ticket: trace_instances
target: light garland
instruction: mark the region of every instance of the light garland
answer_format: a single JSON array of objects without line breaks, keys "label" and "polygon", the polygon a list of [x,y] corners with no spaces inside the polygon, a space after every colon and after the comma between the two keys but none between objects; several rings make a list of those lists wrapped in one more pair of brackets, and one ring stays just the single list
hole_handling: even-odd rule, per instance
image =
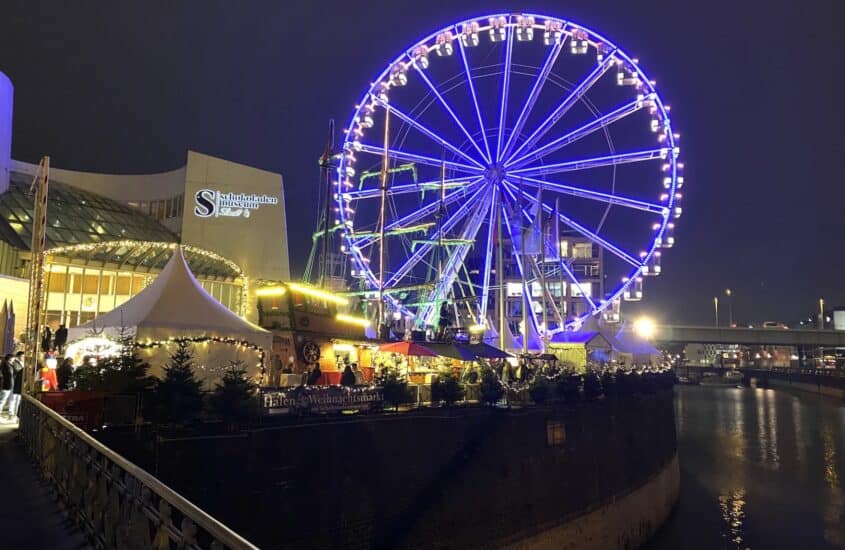
[{"label": "light garland", "polygon": [[349,300],[345,298],[313,287],[291,282],[286,283],[286,285],[290,290],[335,303],[341,305],[349,305]]},{"label": "light garland", "polygon": [[266,374],[265,363],[266,353],[262,347],[250,342],[246,340],[240,340],[233,338],[228,338],[209,336],[201,336],[197,337],[175,337],[163,340],[147,340],[143,342],[134,341],[133,346],[137,349],[146,349],[163,346],[171,344],[186,343],[199,343],[210,342],[236,346],[240,348],[246,348],[258,352],[259,358],[258,366],[261,372],[262,377]]},{"label": "light garland", "polygon": [[370,326],[370,321],[367,319],[353,316],[341,313],[336,314],[336,321],[344,322],[365,328]]}]

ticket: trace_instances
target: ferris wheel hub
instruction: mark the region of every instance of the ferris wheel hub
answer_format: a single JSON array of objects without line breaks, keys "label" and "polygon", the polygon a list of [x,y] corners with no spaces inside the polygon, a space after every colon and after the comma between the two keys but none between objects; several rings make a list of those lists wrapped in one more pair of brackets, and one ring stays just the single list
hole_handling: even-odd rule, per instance
[{"label": "ferris wheel hub", "polygon": [[506,173],[505,169],[503,165],[498,163],[493,163],[485,170],[484,174],[486,181],[487,181],[495,186],[501,185],[505,177]]}]

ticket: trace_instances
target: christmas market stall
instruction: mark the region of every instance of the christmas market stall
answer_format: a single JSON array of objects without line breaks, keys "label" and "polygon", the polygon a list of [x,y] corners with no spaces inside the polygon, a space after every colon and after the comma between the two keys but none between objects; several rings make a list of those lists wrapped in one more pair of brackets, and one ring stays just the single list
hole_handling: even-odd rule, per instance
[{"label": "christmas market stall", "polygon": [[249,376],[256,381],[261,381],[265,368],[265,357],[272,345],[272,334],[238,316],[206,292],[190,270],[180,247],[176,247],[170,259],[158,277],[137,295],[117,308],[101,315],[90,322],[70,329],[67,353],[77,365],[86,360],[114,353],[121,347],[115,344],[125,338],[133,338],[142,358],[151,364],[150,374],[160,376],[178,340],[193,342],[197,378],[210,385],[220,378],[233,361],[242,362]]}]

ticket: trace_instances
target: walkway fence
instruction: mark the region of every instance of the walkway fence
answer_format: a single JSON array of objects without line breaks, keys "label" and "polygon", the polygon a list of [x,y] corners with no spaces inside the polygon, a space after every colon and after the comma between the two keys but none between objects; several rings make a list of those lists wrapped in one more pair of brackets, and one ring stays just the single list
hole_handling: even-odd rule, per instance
[{"label": "walkway fence", "polygon": [[61,416],[30,396],[24,396],[21,404],[19,433],[28,451],[58,495],[70,518],[82,528],[93,545],[98,548],[130,550],[172,548],[220,550],[228,548],[233,550],[252,549],[256,547],[201,510],[150,474],[103,445]]}]

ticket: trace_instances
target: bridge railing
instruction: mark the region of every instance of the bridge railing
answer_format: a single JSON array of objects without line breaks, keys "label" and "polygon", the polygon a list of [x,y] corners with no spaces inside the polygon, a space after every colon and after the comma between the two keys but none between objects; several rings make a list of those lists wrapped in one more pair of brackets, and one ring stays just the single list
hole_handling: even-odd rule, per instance
[{"label": "bridge railing", "polygon": [[253,550],[257,548],[161,482],[153,476],[105,446],[58,414],[30,396],[23,396],[20,414],[20,434],[29,453],[40,467],[44,476],[52,485],[72,519],[83,528],[90,541],[98,548],[133,549],[166,548]]}]

